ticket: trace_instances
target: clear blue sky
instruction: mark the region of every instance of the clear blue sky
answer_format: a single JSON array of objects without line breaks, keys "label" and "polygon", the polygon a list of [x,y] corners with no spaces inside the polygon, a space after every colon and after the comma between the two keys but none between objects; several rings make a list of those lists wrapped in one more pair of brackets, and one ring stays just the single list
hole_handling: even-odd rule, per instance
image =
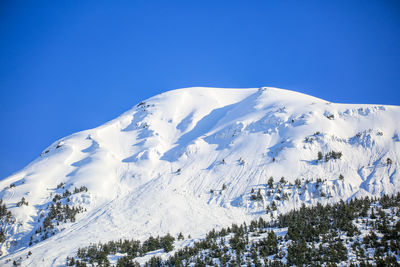
[{"label": "clear blue sky", "polygon": [[78,131],[95,127],[126,111],[141,100],[171,89],[194,86],[233,87],[249,87],[274,86],[298,91],[336,102],[359,103],[400,104],[400,1],[372,1],[143,1],[4,1],[0,5],[0,179],[20,169],[38,156],[44,148],[56,140]]}]

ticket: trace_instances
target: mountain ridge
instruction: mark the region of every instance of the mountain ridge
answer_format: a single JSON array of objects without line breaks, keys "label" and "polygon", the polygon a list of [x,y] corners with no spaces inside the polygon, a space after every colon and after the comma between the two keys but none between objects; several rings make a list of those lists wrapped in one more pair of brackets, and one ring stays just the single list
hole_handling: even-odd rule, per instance
[{"label": "mountain ridge", "polygon": [[[214,227],[220,227],[262,216],[267,219],[303,204],[328,203],[358,197],[397,193],[400,185],[398,170],[400,142],[399,138],[400,128],[396,121],[400,114],[400,108],[396,106],[351,104],[337,104],[293,91],[268,87],[245,89],[229,89],[192,87],[170,91],[145,100],[116,118],[96,128],[79,132],[56,141],[43,151],[41,156],[22,170],[0,181],[0,195],[21,225],[9,227],[9,237],[1,246],[4,256],[0,262],[32,250],[33,255],[24,263],[28,265],[42,260],[51,265],[64,265],[66,256],[87,243],[119,237],[145,238],[150,235],[185,232],[199,236]],[[35,233],[49,214],[50,205],[58,202],[62,205],[81,208],[86,211],[77,213],[75,222],[66,220],[50,230],[47,238],[42,240],[44,233]],[[271,176],[276,184],[284,176],[285,183],[271,193],[267,183]],[[299,191],[295,186],[296,179],[308,185],[307,190]],[[67,195],[66,191],[72,192],[83,186],[89,190]],[[15,206],[23,196],[30,205]],[[273,201],[278,208],[266,214]],[[261,199],[251,198],[260,189]],[[32,246],[28,245],[30,236],[34,236]],[[62,243],[66,245],[61,249],[53,248]],[[58,193],[62,198],[53,202]],[[318,161],[318,152],[324,157]],[[340,158],[335,155],[341,151]]]}]

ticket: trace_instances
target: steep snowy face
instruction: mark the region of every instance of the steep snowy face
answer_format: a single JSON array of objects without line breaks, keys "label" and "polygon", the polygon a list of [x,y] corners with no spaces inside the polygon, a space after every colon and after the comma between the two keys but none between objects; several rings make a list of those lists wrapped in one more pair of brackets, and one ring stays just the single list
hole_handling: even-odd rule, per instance
[{"label": "steep snowy face", "polygon": [[32,255],[23,262],[27,265],[40,262],[57,265],[65,263],[65,258],[78,248],[93,242],[112,240],[120,238],[143,238],[152,235],[182,232],[194,236],[203,234],[212,227],[220,227],[261,216],[268,219],[282,212],[304,204],[327,203],[359,196],[390,194],[400,190],[399,160],[400,138],[400,108],[396,106],[335,104],[310,96],[286,90],[266,87],[258,89],[187,88],[163,93],[140,103],[119,117],[97,128],[77,133],[56,142],[44,150],[41,156],[21,171],[0,181],[0,196],[14,216],[16,222],[6,224],[7,237],[1,248],[4,255],[10,254],[0,259],[0,264],[31,251]]}]

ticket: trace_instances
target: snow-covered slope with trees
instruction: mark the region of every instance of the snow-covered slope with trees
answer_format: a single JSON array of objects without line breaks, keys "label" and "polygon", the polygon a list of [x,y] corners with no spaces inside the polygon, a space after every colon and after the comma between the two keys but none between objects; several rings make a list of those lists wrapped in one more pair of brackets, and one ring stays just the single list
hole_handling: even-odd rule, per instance
[{"label": "snow-covered slope with trees", "polygon": [[251,220],[260,216],[267,220],[281,212],[298,207],[303,203],[310,205],[372,195],[391,194],[400,191],[399,159],[400,155],[400,106],[337,104],[292,91],[265,87],[253,89],[188,88],[171,91],[158,95],[140,103],[117,118],[97,128],[80,132],[57,141],[44,150],[40,157],[19,172],[0,181],[0,197],[12,215],[12,220],[3,223],[4,241],[1,246],[0,265],[11,264],[16,258],[24,265],[39,263],[46,265],[64,265],[67,256],[75,254],[78,248],[94,243],[124,238],[144,239],[151,235],[170,233],[175,236],[180,232],[198,237],[211,229]]}]

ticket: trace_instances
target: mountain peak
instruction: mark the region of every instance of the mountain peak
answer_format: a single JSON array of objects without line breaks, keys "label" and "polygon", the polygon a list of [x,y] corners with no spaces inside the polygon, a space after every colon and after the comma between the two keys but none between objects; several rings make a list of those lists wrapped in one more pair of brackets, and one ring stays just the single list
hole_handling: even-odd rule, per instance
[{"label": "mountain peak", "polygon": [[[400,191],[399,163],[399,125],[395,123],[400,114],[400,108],[395,106],[346,104],[337,104],[297,92],[270,87],[235,89],[191,87],[166,92],[141,102],[117,118],[101,126],[62,138],[51,145],[33,162],[22,170],[0,182],[1,197],[19,224],[7,227],[7,238],[1,247],[4,254],[11,253],[2,260],[22,255],[28,250],[34,253],[27,264],[43,260],[49,264],[64,264],[65,258],[79,247],[103,240],[123,238],[145,238],[151,235],[185,232],[197,236],[215,227],[223,227],[235,222],[247,221],[261,216],[267,220],[280,213],[298,207],[303,204],[330,203],[359,196],[374,196]],[[51,215],[53,205],[61,205],[60,211],[74,207],[77,211],[74,217],[63,217],[61,221]],[[29,204],[18,205],[23,197]],[[273,202],[276,208],[267,212]],[[44,228],[49,222],[53,228]]]}]

